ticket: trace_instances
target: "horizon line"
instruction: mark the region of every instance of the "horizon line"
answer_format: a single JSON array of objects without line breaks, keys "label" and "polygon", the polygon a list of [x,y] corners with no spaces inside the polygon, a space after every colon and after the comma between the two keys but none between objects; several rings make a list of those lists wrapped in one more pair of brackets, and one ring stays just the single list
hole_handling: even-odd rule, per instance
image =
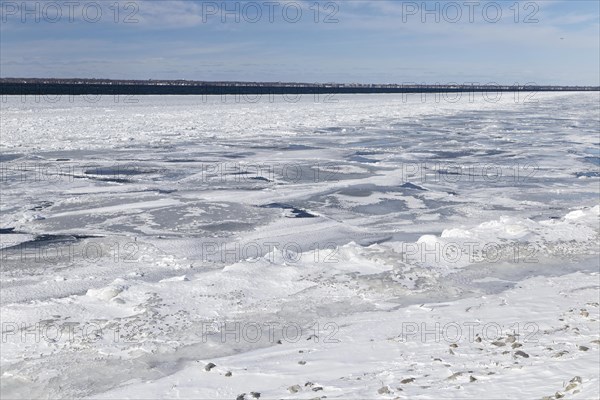
[{"label": "horizon line", "polygon": [[429,87],[436,88],[461,88],[472,87],[505,88],[527,87],[562,88],[568,87],[577,88],[591,88],[600,89],[600,85],[589,84],[585,85],[543,84],[538,84],[534,82],[527,82],[522,84],[517,82],[511,84],[492,82],[485,83],[471,82],[425,83],[410,82],[398,83],[372,83],[350,82],[313,82],[291,81],[255,81],[233,80],[202,80],[180,79],[123,79],[101,78],[47,78],[25,77],[0,77],[0,83],[18,83],[23,84],[45,82],[57,84],[97,84],[120,83],[153,85],[164,84],[188,86],[234,85],[254,85],[287,86],[292,85],[308,87],[357,87],[374,88],[381,87],[412,88],[410,87],[423,88]]}]

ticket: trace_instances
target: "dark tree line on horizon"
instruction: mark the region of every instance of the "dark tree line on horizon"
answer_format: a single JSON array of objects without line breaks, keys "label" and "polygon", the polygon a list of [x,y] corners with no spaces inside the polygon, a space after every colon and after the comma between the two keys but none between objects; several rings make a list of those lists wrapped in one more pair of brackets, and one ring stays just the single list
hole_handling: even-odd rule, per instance
[{"label": "dark tree line on horizon", "polygon": [[0,95],[71,95],[128,94],[143,95],[180,94],[184,95],[267,94],[304,94],[337,93],[341,94],[376,93],[478,92],[508,92],[527,91],[532,92],[555,91],[600,91],[599,86],[576,86],[538,85],[530,83],[524,85],[474,84],[418,84],[414,83],[392,84],[328,83],[272,82],[210,81],[170,80],[123,80],[75,78],[70,79],[56,78],[0,78]]}]

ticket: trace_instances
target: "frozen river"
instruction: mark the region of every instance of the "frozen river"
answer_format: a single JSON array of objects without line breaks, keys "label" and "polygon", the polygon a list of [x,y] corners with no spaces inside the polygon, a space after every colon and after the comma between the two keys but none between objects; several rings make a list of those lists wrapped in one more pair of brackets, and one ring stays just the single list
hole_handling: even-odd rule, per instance
[{"label": "frozen river", "polygon": [[[598,298],[600,182],[599,93],[467,94],[440,97],[415,95],[349,95],[289,97],[120,96],[59,98],[3,97],[1,105],[1,241],[2,397],[166,397],[233,398],[255,390],[268,398],[327,398],[460,397],[482,380],[484,365],[501,365],[485,378],[489,395],[525,385],[510,375],[515,368],[528,368],[540,379],[538,392],[525,384],[529,396],[553,395],[574,377],[562,372],[581,368],[580,395],[597,386],[598,326]],[[549,342],[572,343],[568,362],[544,353],[541,339],[526,358],[494,351],[496,344],[438,368],[428,365],[460,351],[443,343],[443,357],[435,356],[441,341],[419,348],[387,339],[407,329],[407,323],[448,319],[458,324],[476,320],[498,323],[506,340],[512,325],[533,323],[562,336],[558,319],[572,307],[587,320],[570,323],[588,339],[585,346],[570,337],[548,337]],[[424,303],[445,305],[436,317],[420,315]],[[549,379],[543,378],[544,364],[563,362]],[[459,310],[477,307],[488,310],[476,316],[461,316]],[[503,297],[517,299],[508,315],[501,306]],[[203,370],[208,361],[218,365],[209,372]],[[446,376],[460,372],[457,384]],[[493,357],[512,357],[505,364]],[[391,342],[398,353],[384,347]]]}]

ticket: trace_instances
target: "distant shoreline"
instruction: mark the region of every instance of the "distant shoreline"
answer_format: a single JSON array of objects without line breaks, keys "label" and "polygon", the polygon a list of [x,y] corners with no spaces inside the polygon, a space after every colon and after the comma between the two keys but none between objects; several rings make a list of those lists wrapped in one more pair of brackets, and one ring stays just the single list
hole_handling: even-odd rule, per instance
[{"label": "distant shoreline", "polygon": [[600,91],[600,86],[519,85],[502,85],[488,84],[482,85],[468,84],[464,85],[412,84],[307,83],[285,82],[219,82],[172,80],[118,80],[96,79],[50,79],[28,78],[1,78],[0,83],[0,95],[290,95],[313,94],[366,94],[389,93],[436,93],[469,92],[529,92]]}]

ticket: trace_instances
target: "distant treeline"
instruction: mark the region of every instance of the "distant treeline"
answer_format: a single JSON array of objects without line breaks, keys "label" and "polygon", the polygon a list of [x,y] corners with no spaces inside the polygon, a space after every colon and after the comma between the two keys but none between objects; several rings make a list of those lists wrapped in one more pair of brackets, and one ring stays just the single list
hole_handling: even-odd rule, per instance
[{"label": "distant treeline", "polygon": [[0,95],[237,95],[256,95],[333,94],[384,93],[434,93],[457,92],[513,92],[517,91],[538,92],[561,91],[600,91],[599,86],[499,85],[492,84],[480,85],[469,84],[465,85],[415,84],[358,84],[271,82],[215,82],[172,80],[115,80],[93,79],[57,79],[1,78],[0,83]]}]

